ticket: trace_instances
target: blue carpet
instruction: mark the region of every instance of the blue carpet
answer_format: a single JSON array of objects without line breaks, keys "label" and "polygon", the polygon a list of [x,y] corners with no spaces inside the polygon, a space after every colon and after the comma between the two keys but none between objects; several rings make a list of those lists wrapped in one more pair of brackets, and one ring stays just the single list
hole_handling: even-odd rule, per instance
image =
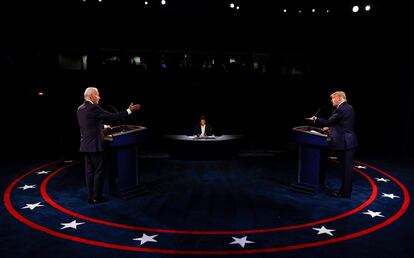
[{"label": "blue carpet", "polygon": [[[37,170],[33,169],[51,162],[46,160],[38,161],[2,162],[0,186],[4,197],[13,181],[17,184],[10,191],[9,200],[13,209],[27,222],[36,225],[44,230],[23,223],[14,217],[6,207],[7,197],[1,206],[0,235],[2,257],[137,257],[200,257],[240,256],[261,257],[412,257],[411,237],[414,227],[411,217],[414,212],[410,205],[403,215],[403,206],[408,202],[398,181],[411,192],[414,181],[412,159],[363,158],[357,157],[359,161],[372,166],[359,169],[365,176],[355,170],[353,194],[351,199],[335,199],[322,192],[312,196],[289,190],[289,185],[296,180],[296,156],[289,152],[263,156],[248,156],[225,160],[177,160],[159,157],[140,158],[140,180],[150,190],[143,195],[127,200],[109,196],[109,202],[96,205],[87,204],[82,163],[66,163],[62,161]],[[340,183],[337,165],[333,163],[329,165],[327,180],[330,188],[337,189]],[[64,228],[62,223],[79,222],[76,228]],[[378,189],[378,194],[372,198],[373,187],[368,177]],[[41,206],[32,209],[22,207],[39,202]],[[42,182],[46,195],[52,199],[48,203],[41,191]],[[333,232],[317,234],[323,226]],[[389,198],[382,196],[391,193],[399,197]],[[371,217],[367,211],[376,212],[378,216]],[[378,170],[388,173],[393,179],[381,174]],[[65,209],[59,211],[52,203]],[[17,181],[18,177],[34,170]],[[24,185],[35,187],[23,190]],[[44,174],[35,173],[43,170],[48,172]],[[378,178],[389,179],[383,182]]]}]

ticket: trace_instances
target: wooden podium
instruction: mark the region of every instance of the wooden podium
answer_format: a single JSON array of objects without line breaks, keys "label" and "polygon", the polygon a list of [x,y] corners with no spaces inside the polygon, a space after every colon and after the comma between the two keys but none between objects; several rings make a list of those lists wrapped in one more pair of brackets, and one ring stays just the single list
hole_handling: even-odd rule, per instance
[{"label": "wooden podium", "polygon": [[108,173],[105,185],[105,191],[117,196],[124,198],[131,198],[142,193],[146,189],[140,184],[139,177],[138,150],[139,145],[144,142],[145,138],[146,128],[141,126],[133,125],[120,125],[112,128],[105,137],[105,140],[107,144],[107,153],[109,156]]},{"label": "wooden podium", "polygon": [[327,135],[323,133],[321,128],[306,126],[293,127],[292,140],[299,145],[298,158],[298,175],[297,182],[291,185],[291,190],[314,194],[320,191],[320,182],[319,178],[321,154],[320,153],[321,148],[325,148],[328,146]]}]

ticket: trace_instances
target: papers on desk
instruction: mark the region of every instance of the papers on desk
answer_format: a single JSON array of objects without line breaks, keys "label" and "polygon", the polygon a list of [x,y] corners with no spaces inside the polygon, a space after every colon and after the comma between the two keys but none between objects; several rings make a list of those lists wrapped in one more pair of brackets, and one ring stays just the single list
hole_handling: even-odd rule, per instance
[{"label": "papers on desk", "polygon": [[310,130],[309,132],[319,135],[326,136],[326,135],[322,133],[315,130]]},{"label": "papers on desk", "polygon": [[201,136],[198,138],[203,139],[214,139],[217,137],[213,136]]},{"label": "papers on desk", "polygon": [[213,136],[199,136],[195,135],[193,136],[188,136],[189,139],[214,139],[217,137]]}]

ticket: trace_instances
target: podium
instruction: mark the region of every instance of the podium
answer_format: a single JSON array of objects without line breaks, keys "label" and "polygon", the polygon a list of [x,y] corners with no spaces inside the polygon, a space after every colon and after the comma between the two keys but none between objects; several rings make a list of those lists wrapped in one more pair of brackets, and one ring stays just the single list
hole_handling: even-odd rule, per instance
[{"label": "podium", "polygon": [[297,143],[299,147],[298,154],[298,169],[297,182],[290,186],[291,190],[313,194],[317,193],[321,190],[320,187],[319,175],[320,171],[321,149],[328,147],[327,135],[323,133],[321,128],[306,126],[293,127],[292,140]]},{"label": "podium", "polygon": [[121,125],[112,127],[108,133],[104,138],[107,146],[107,153],[109,156],[108,176],[105,185],[105,191],[117,196],[124,198],[131,198],[141,193],[146,189],[140,184],[139,177],[138,150],[139,145],[145,141],[145,127],[134,125]]}]

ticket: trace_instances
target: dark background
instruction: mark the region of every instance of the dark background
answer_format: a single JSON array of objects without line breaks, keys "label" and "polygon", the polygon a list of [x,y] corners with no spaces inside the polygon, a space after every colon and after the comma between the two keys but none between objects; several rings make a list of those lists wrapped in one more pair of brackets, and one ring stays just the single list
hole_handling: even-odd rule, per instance
[{"label": "dark background", "polygon": [[[227,7],[230,1],[206,0],[167,1],[167,6],[161,7],[158,2],[149,1],[150,7],[145,7],[142,1],[79,1],[17,1],[2,3],[0,68],[2,145],[5,153],[1,158],[24,157],[76,157],[79,139],[79,132],[76,120],[76,108],[83,100],[83,90],[92,83],[100,89],[102,106],[111,111],[125,109],[131,101],[142,103],[142,109],[122,122],[148,126],[148,140],[143,148],[150,151],[166,150],[162,135],[168,133],[188,133],[201,115],[205,115],[217,134],[229,134],[240,133],[244,135],[243,149],[287,150],[292,148],[289,138],[292,126],[307,124],[304,118],[312,115],[321,106],[327,106],[319,115],[327,117],[331,110],[329,95],[336,90],[345,90],[356,112],[356,132],[360,141],[359,154],[412,155],[413,143],[414,56],[410,12],[403,2],[359,1],[372,4],[372,11],[353,14],[350,10],[354,2],[344,1],[234,1],[241,8],[238,12]],[[82,69],[70,69],[69,60],[78,60],[87,55],[87,66]],[[130,60],[137,54],[146,66],[131,65]],[[203,63],[214,58],[214,62],[207,70]],[[316,13],[311,12],[311,8],[318,8]],[[230,63],[230,57],[237,62]]]}]

